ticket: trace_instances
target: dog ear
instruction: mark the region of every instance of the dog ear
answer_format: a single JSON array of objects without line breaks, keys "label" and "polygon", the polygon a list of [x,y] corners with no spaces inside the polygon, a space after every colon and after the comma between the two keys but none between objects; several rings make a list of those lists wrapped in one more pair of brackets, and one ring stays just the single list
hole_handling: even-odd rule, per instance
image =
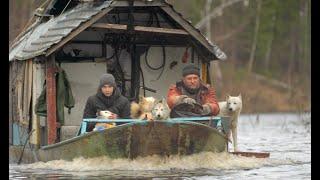
[{"label": "dog ear", "polygon": [[238,97],[242,100],[241,92]]},{"label": "dog ear", "polygon": [[141,95],[139,95],[139,102],[142,102],[144,99],[145,98]]},{"label": "dog ear", "polygon": [[226,94],[226,99],[227,101],[230,97],[230,94]]},{"label": "dog ear", "polygon": [[161,102],[162,103],[167,103],[165,98],[163,96]]}]

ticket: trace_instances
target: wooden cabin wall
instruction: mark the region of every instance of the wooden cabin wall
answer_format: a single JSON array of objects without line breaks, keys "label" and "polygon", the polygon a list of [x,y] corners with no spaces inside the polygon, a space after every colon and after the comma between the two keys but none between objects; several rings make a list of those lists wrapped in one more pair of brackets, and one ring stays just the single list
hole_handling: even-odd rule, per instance
[{"label": "wooden cabin wall", "polygon": [[[158,80],[157,79],[161,71],[162,70],[153,70],[147,67],[145,60],[145,53],[141,55],[140,59],[141,65],[142,70],[144,74],[145,82],[146,87],[153,89],[157,91],[157,93],[146,91],[146,96],[152,96],[158,98],[166,97],[168,89],[170,85],[175,83],[182,78],[182,71],[183,67],[191,63],[197,66],[201,69],[201,59],[200,62],[197,54],[195,50],[194,55],[194,62],[192,63],[192,48],[188,48],[189,57],[186,63],[182,63],[182,58],[187,48],[181,47],[166,47],[166,57],[165,68],[162,74]],[[150,65],[154,67],[159,67],[163,61],[162,47],[151,47],[148,53],[148,57],[147,58]],[[170,70],[170,64],[175,61],[178,63]],[[140,90],[140,94],[144,94],[142,90]]]},{"label": "wooden cabin wall", "polygon": [[27,60],[25,61],[14,61],[10,62],[9,67],[9,125],[10,125],[9,129],[11,133],[9,137],[12,141],[12,144],[16,145],[20,145],[24,140],[27,137],[30,120],[30,111],[32,88],[32,60]]}]

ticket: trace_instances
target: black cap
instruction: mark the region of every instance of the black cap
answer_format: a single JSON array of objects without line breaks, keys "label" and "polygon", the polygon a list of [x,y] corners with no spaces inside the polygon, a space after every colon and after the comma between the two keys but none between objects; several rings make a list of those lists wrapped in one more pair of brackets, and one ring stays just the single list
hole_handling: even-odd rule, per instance
[{"label": "black cap", "polygon": [[106,73],[108,74],[103,74],[100,78],[99,88],[102,88],[105,84],[106,86],[106,84],[111,86],[116,87],[116,84],[114,76],[112,74]]},{"label": "black cap", "polygon": [[190,74],[194,74],[199,76],[200,78],[200,69],[196,66],[192,64],[185,66],[182,71],[182,73],[183,77]]}]

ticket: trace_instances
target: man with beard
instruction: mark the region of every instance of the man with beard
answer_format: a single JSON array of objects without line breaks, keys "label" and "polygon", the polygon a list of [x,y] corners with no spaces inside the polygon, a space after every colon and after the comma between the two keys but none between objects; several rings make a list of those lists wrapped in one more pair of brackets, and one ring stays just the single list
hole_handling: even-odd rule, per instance
[{"label": "man with beard", "polygon": [[[183,78],[175,84],[170,86],[167,96],[167,102],[170,108],[173,112],[175,117],[198,116],[214,116],[218,115],[220,109],[215,96],[215,92],[214,88],[201,82],[200,77],[200,69],[192,64],[183,68],[182,74]],[[194,111],[196,105],[200,105],[200,111]],[[178,104],[182,107],[183,111],[180,112],[181,108],[176,108]],[[183,108],[188,106],[193,109]],[[186,106],[181,106],[183,104]]]},{"label": "man with beard", "polygon": [[103,74],[100,79],[100,81],[98,89],[96,94],[92,96],[90,96],[87,100],[84,111],[83,118],[95,118],[100,115],[100,111],[109,111],[111,112],[109,118],[108,116],[109,119],[126,118],[130,118],[130,103],[128,99],[122,95],[116,85],[115,79],[113,75],[111,74]]}]

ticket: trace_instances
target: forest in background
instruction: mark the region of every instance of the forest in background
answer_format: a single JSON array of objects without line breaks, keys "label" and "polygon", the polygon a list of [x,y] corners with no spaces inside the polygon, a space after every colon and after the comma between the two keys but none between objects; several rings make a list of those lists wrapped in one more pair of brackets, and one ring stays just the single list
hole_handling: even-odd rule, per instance
[{"label": "forest in background", "polygon": [[[218,100],[222,101],[227,94],[236,95],[241,93],[243,100],[243,112],[248,113],[279,112],[294,112],[311,111],[311,0],[167,0],[179,12],[196,27],[212,42],[218,45],[227,55],[227,61],[214,62],[213,84],[216,88]],[[42,4],[46,0],[9,0],[9,43],[21,32],[28,21],[33,15],[34,10]]]}]

